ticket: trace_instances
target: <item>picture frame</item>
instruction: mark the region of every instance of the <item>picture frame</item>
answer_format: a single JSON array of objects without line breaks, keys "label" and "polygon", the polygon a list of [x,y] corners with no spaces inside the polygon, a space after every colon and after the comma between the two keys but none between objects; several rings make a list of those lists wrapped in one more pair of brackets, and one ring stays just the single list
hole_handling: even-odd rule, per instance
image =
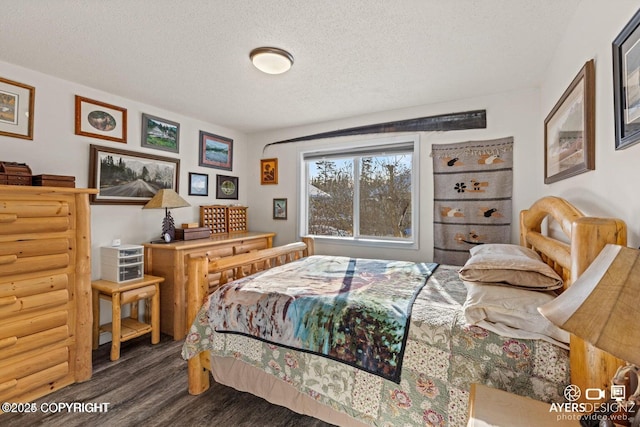
[{"label": "picture frame", "polygon": [[278,184],[278,158],[270,158],[268,159],[261,159],[260,162],[261,166],[260,167],[261,185]]},{"label": "picture frame", "polygon": [[216,199],[229,199],[238,200],[238,177],[229,176],[221,175],[216,175]]},{"label": "picture frame", "polygon": [[203,131],[200,131],[199,135],[199,165],[202,166],[231,171],[233,162],[233,140],[228,138]]},{"label": "picture frame", "polygon": [[31,86],[11,80],[0,77],[0,135],[24,139],[33,140],[34,107],[35,103],[35,88]]},{"label": "picture frame", "polygon": [[179,153],[180,124],[172,121],[143,113],[142,116],[142,125],[141,146],[170,152]]},{"label": "picture frame", "polygon": [[570,84],[544,121],[544,150],[545,168],[544,183],[549,184],[591,170],[595,170],[595,71],[594,60],[590,59],[582,68]]},{"label": "picture frame", "polygon": [[127,109],[99,101],[75,95],[75,134],[85,136],[122,143],[127,143]]},{"label": "picture frame", "polygon": [[189,172],[189,190],[188,194],[196,196],[208,196],[208,174],[204,174]]},{"label": "picture frame", "polygon": [[614,103],[615,127],[615,150],[621,150],[640,142],[640,81],[638,77],[640,70],[640,9],[635,14],[612,43],[613,59]]},{"label": "picture frame", "polygon": [[273,198],[273,220],[287,220],[287,198]]},{"label": "picture frame", "polygon": [[91,195],[91,204],[130,204],[145,205],[159,189],[168,188],[178,192],[179,186],[179,175],[180,159],[166,157],[90,144],[90,157],[89,186],[98,189],[100,193]]}]

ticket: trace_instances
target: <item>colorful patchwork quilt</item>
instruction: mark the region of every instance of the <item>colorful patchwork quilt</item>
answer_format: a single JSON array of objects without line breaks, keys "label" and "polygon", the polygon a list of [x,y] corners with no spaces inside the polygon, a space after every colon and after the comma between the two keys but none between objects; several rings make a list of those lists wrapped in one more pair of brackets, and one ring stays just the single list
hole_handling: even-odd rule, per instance
[{"label": "colorful patchwork quilt", "polygon": [[243,334],[274,344],[321,355],[349,364],[392,381],[399,382],[402,357],[407,336],[409,319],[414,300],[437,265],[412,262],[341,257],[311,256],[227,284],[219,289],[211,296],[208,317],[210,324],[216,331]]},{"label": "colorful patchwork quilt", "polygon": [[187,359],[202,351],[209,350],[214,355],[238,359],[259,369],[288,384],[319,402],[371,425],[382,426],[466,426],[470,384],[476,382],[546,402],[564,402],[563,389],[570,383],[568,352],[545,341],[516,339],[503,337],[479,327],[467,325],[461,308],[466,298],[466,288],[458,277],[459,267],[440,265],[429,278],[413,304],[399,383],[388,380],[348,364],[307,352],[299,351],[236,334],[216,333],[208,320],[209,300],[204,304],[192,326],[183,346],[183,357]]}]

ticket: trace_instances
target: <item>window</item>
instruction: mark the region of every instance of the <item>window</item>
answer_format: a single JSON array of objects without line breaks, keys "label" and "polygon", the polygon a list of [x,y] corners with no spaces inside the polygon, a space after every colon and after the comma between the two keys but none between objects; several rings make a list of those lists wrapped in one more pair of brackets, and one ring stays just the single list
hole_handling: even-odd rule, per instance
[{"label": "window", "polygon": [[418,166],[418,135],[392,138],[348,148],[302,152],[303,171],[301,233],[318,237],[355,242],[415,246],[418,228],[416,207],[419,206],[417,198]]}]

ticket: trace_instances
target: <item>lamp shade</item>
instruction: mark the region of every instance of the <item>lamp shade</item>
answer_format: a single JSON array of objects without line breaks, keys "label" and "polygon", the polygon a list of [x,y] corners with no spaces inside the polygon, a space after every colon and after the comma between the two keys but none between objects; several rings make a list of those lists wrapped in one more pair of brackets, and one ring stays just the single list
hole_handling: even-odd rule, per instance
[{"label": "lamp shade", "polygon": [[279,48],[269,47],[261,47],[252,50],[249,55],[254,66],[264,73],[271,74],[280,74],[289,70],[293,64],[294,60],[292,55],[288,52]]},{"label": "lamp shade", "polygon": [[554,300],[538,308],[539,312],[557,326],[581,338],[596,347],[630,363],[640,365],[640,328],[638,324],[640,313],[640,250],[609,244],[603,249],[595,260],[569,288]]},{"label": "lamp shade", "polygon": [[178,195],[174,190],[170,189],[160,189],[154,196],[142,209],[168,208],[172,208],[187,207],[191,205]]}]

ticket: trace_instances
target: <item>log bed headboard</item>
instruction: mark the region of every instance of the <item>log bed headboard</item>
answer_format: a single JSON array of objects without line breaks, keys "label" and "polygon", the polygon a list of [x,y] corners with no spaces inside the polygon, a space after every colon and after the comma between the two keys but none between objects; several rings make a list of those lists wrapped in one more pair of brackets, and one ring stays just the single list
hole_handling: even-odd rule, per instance
[{"label": "log bed headboard", "polygon": [[[540,254],[544,261],[560,274],[566,286],[570,286],[595,258],[607,243],[626,245],[626,224],[619,219],[587,217],[565,200],[557,197],[544,197],[520,213],[520,244],[533,249]],[[188,259],[187,308],[187,320],[190,325],[194,320],[206,297],[217,287],[227,282],[254,272],[292,261],[314,253],[313,239],[304,239],[300,242],[231,257],[211,260],[203,256]],[[589,345],[576,337],[572,336],[570,345],[571,381],[583,389],[595,387],[608,389],[611,378],[622,361]],[[209,387],[209,352],[204,352],[189,360],[189,393],[200,394]],[[548,217],[557,223],[566,237],[565,242],[543,234],[542,224]]]}]

